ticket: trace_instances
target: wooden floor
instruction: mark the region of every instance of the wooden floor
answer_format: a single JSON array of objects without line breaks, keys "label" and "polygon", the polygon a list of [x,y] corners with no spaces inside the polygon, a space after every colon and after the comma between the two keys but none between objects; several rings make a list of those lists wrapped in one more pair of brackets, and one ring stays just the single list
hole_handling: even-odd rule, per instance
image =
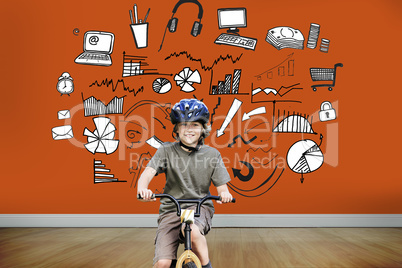
[{"label": "wooden floor", "polygon": [[[402,267],[402,228],[214,228],[207,236],[210,254],[210,258],[214,268],[232,267],[236,268],[273,267]],[[123,267],[148,268],[152,266],[153,250],[154,228],[0,228],[0,267]]]}]

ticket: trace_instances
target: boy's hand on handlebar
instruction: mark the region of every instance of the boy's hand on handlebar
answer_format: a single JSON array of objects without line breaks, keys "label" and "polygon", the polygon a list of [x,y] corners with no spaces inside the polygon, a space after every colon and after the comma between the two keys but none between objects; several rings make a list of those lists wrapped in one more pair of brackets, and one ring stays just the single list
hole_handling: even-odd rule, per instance
[{"label": "boy's hand on handlebar", "polygon": [[144,202],[156,201],[156,198],[152,198],[153,192],[151,190],[147,189],[139,189],[137,193],[142,199],[138,199],[141,201]]},{"label": "boy's hand on handlebar", "polygon": [[231,194],[229,193],[231,192],[226,191],[225,192],[221,192],[220,194],[221,200],[217,201],[218,204],[228,203],[232,201],[233,198]]}]

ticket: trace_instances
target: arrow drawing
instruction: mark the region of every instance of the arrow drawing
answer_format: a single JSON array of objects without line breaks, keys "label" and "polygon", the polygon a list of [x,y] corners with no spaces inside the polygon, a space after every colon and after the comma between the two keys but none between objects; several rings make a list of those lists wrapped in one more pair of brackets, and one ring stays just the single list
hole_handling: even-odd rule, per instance
[{"label": "arrow drawing", "polygon": [[269,177],[263,182],[260,185],[253,189],[241,189],[237,187],[230,182],[228,183],[228,187],[233,191],[242,196],[251,198],[260,196],[268,192],[277,182],[281,176],[285,169],[282,169],[282,170],[278,176],[278,177],[272,185],[268,187],[265,191],[259,194],[251,195],[240,193],[243,192],[254,192],[256,191],[269,182],[275,173],[277,169],[278,166],[277,165]]},{"label": "arrow drawing", "polygon": [[266,113],[266,109],[265,106],[262,106],[253,110],[248,113],[244,113],[243,118],[242,116],[242,121],[244,121],[250,119],[251,117],[252,116],[260,114],[262,114]]},{"label": "arrow drawing", "polygon": [[254,174],[254,170],[253,166],[249,163],[244,161],[239,161],[242,163],[249,169],[249,173],[246,175],[241,174],[241,170],[233,168],[232,167],[233,174],[235,178],[238,177],[241,181],[246,182],[250,180],[253,176]]},{"label": "arrow drawing", "polygon": [[224,134],[224,131],[227,127],[239,109],[243,102],[235,98],[224,121],[220,129],[218,130],[217,131],[217,137],[219,137]]}]

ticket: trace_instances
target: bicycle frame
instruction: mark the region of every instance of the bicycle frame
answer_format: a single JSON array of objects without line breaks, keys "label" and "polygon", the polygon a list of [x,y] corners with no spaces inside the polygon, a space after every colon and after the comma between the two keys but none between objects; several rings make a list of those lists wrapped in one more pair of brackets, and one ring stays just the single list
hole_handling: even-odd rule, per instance
[{"label": "bicycle frame", "polygon": [[[221,198],[220,196],[216,196],[208,195],[201,199],[176,199],[172,196],[168,194],[153,194],[151,198],[167,198],[171,200],[175,204],[177,211],[177,216],[180,217],[181,215],[181,204],[183,203],[192,204],[196,204],[196,210],[193,217],[200,217],[201,206],[205,201],[210,200],[220,200]],[[184,239],[185,237],[184,246],[185,250],[178,259],[176,264],[176,268],[181,268],[183,263],[187,261],[193,261],[195,265],[199,268],[201,268],[201,263],[197,256],[192,252],[191,243],[191,229],[190,224],[186,222],[184,230]],[[142,199],[140,195],[138,195],[137,199]],[[235,203],[235,198],[230,202]]]}]

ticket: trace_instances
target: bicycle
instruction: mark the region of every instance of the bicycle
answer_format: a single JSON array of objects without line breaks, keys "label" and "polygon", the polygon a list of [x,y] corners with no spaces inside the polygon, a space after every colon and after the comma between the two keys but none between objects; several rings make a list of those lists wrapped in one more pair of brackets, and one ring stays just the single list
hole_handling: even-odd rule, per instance
[{"label": "bicycle", "polygon": [[[177,260],[175,268],[202,268],[201,262],[196,255],[192,252],[191,243],[191,233],[192,229],[190,227],[191,221],[185,221],[184,236],[184,251]],[[181,218],[183,224],[183,218],[181,214],[182,209],[180,204],[184,203],[191,204],[196,204],[196,209],[194,213],[194,217],[200,217],[200,212],[201,206],[205,201],[210,200],[220,200],[221,196],[216,196],[208,195],[203,198],[199,199],[177,199],[172,196],[168,194],[153,194],[151,198],[168,198],[175,204],[177,211],[177,216]],[[235,203],[235,198],[230,202]],[[140,195],[138,195],[137,198],[142,199]],[[174,267],[173,265],[170,267]]]}]

